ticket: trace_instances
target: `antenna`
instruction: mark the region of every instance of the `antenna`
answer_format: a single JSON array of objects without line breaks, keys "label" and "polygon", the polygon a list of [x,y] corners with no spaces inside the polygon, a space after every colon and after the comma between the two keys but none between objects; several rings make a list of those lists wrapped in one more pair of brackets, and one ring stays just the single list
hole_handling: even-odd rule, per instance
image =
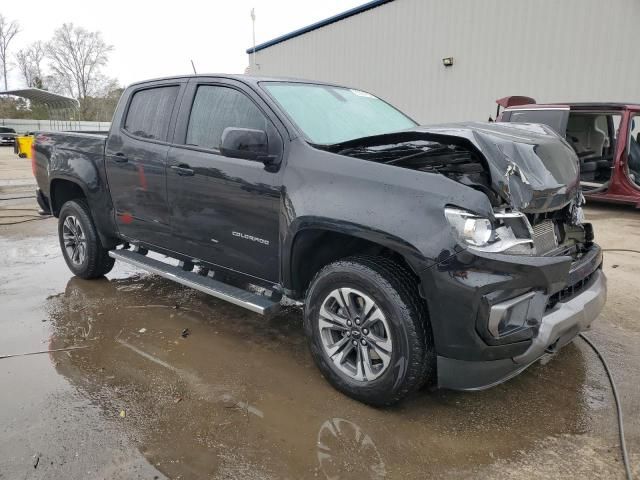
[{"label": "antenna", "polygon": [[191,63],[193,70],[194,74],[198,75],[197,74],[197,73],[193,60],[191,60],[190,59]]},{"label": "antenna", "polygon": [[256,48],[255,39],[255,18],[256,20],[255,12],[255,8],[252,8],[251,11],[252,26],[253,34],[253,52],[252,50],[253,64],[254,68],[258,67],[257,66],[256,61],[256,53],[255,46]]}]

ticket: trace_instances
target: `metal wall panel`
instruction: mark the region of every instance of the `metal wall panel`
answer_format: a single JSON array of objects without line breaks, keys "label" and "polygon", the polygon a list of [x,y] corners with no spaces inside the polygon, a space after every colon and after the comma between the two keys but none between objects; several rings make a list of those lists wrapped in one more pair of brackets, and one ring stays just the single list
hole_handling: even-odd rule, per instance
[{"label": "metal wall panel", "polygon": [[[541,102],[566,101],[617,101],[640,102],[640,4],[638,0],[397,0],[259,51],[255,54],[258,67],[250,70],[258,75],[285,76],[330,81],[361,88],[388,100],[422,123],[485,119],[495,115],[495,99],[508,95],[528,95]],[[454,66],[443,67],[442,58],[454,56]]]}]

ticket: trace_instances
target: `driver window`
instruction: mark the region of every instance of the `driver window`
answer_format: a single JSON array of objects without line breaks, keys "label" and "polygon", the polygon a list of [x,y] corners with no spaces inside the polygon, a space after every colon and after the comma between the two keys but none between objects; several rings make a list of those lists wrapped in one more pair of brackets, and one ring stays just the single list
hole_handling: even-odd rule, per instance
[{"label": "driver window", "polygon": [[192,107],[187,132],[186,144],[214,150],[219,150],[221,137],[225,128],[232,127],[262,130],[267,131],[267,119],[254,103],[244,93],[229,87],[206,85],[200,85],[197,90]]}]

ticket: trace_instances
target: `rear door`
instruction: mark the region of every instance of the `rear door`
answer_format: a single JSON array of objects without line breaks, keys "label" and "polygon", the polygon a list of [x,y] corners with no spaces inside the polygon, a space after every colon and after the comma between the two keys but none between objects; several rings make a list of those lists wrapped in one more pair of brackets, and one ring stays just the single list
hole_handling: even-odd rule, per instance
[{"label": "rear door", "polygon": [[123,99],[114,118],[120,119],[118,124],[112,126],[105,152],[106,171],[110,190],[115,209],[116,221],[120,233],[130,239],[141,241],[166,248],[170,241],[169,211],[167,203],[166,180],[166,159],[175,121],[174,117],[184,81],[172,83],[147,84],[132,91],[127,99]]},{"label": "rear door", "polygon": [[169,150],[167,174],[168,202],[170,207],[172,230],[174,235],[172,249],[206,262],[274,283],[279,280],[279,214],[281,179],[281,168],[266,167],[262,162],[222,156],[219,149],[222,132],[228,127],[259,129],[267,132],[270,152],[282,158],[283,139],[276,126],[277,119],[261,99],[242,83],[227,79],[196,79],[190,81],[180,112],[176,128],[176,144]]},{"label": "rear door", "polygon": [[515,108],[506,110],[502,113],[501,121],[506,122],[537,123],[546,125],[550,127],[563,137],[565,136],[569,115],[569,106],[559,106],[551,108],[527,108],[519,109]]}]

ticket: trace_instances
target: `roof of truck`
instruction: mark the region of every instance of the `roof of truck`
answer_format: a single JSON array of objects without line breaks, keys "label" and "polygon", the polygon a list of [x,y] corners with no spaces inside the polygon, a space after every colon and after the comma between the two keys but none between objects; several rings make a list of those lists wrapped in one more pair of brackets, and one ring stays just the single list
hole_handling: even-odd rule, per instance
[{"label": "roof of truck", "polygon": [[318,81],[307,79],[288,77],[253,76],[255,75],[239,74],[211,73],[207,73],[205,74],[200,74],[180,75],[155,78],[134,82],[128,86],[132,86],[154,82],[177,80],[195,78],[210,78],[214,77],[219,78],[231,79],[247,83],[256,84],[264,81],[279,82],[314,83],[325,85],[342,86],[331,82]]},{"label": "roof of truck", "polygon": [[323,85],[342,88],[361,90],[355,87],[331,82],[289,77],[253,76],[255,75],[239,74],[207,73],[205,74],[197,74],[162,77],[139,81],[130,84],[127,88],[148,84],[166,82],[196,78],[203,78],[208,79],[215,78],[236,80],[243,83],[257,87],[260,82],[277,82],[300,83]]}]

